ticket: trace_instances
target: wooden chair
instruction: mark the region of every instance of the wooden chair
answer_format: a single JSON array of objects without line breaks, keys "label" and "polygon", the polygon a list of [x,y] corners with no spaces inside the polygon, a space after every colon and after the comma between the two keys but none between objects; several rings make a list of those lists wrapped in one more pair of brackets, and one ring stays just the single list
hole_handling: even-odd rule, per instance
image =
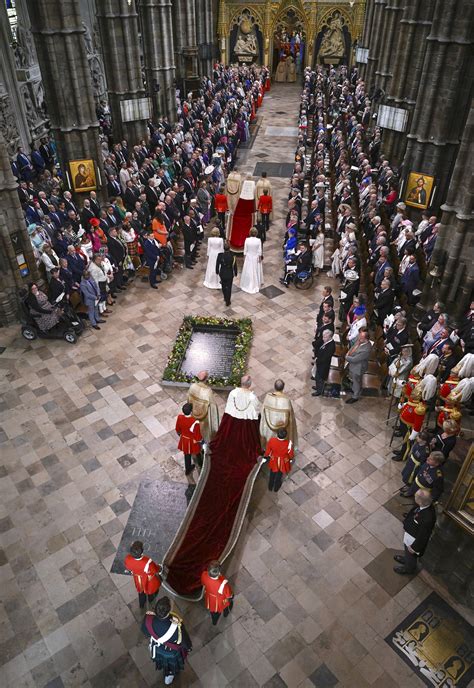
[{"label": "wooden chair", "polygon": [[380,395],[381,391],[382,384],[382,380],[379,374],[374,375],[367,373],[362,376],[362,389],[363,393],[367,396],[376,396]]}]

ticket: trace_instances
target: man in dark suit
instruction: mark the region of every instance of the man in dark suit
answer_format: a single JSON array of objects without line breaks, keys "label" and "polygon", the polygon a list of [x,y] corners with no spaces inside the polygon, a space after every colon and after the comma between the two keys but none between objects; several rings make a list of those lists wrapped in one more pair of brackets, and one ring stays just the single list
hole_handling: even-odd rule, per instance
[{"label": "man in dark suit", "polygon": [[237,266],[235,257],[231,254],[229,242],[225,242],[224,247],[224,252],[218,253],[216,264],[216,273],[220,276],[222,290],[225,302],[227,306],[231,306],[231,296],[233,279],[237,274]]},{"label": "man in dark suit", "polygon": [[157,205],[159,201],[159,193],[154,187],[154,179],[150,179],[147,186],[145,190],[146,200],[150,209],[151,214],[153,214]]},{"label": "man in dark suit", "polygon": [[189,269],[194,269],[193,264],[197,261],[193,257],[195,254],[197,237],[196,232],[189,215],[185,215],[181,224],[181,228],[183,236],[185,253],[184,257],[185,263],[185,267]]},{"label": "man in dark suit", "polygon": [[101,207],[99,201],[98,203],[96,193],[95,191],[91,191],[89,195],[90,201],[90,205],[91,209],[94,213],[95,217],[99,218],[100,214]]},{"label": "man in dark suit", "polygon": [[416,573],[418,559],[424,554],[432,532],[436,523],[436,512],[430,491],[426,490],[418,490],[415,495],[415,499],[416,505],[408,513],[403,523],[404,529],[404,555],[395,555],[394,558],[401,566],[395,566],[394,571],[399,574],[412,574]]},{"label": "man in dark suit", "polygon": [[85,268],[85,264],[82,258],[75,250],[74,245],[69,245],[67,251],[67,262],[68,268],[71,272],[73,277],[74,282],[80,283]]},{"label": "man in dark suit", "polygon": [[107,239],[108,252],[112,259],[116,267],[115,277],[115,281],[118,290],[122,290],[126,288],[123,284],[123,263],[126,253],[126,249],[118,237],[118,232],[116,227],[112,227],[109,231],[108,241]]},{"label": "man in dark suit", "polygon": [[108,181],[107,186],[107,193],[109,199],[114,198],[121,195],[121,187],[115,176],[116,175],[111,174]]},{"label": "man in dark suit", "polygon": [[150,287],[157,290],[157,275],[159,268],[159,262],[161,255],[161,246],[158,241],[154,238],[152,230],[148,230],[145,240],[143,243],[143,248],[147,264],[149,268],[149,279]]},{"label": "man in dark suit", "polygon": [[401,279],[401,289],[406,294],[408,303],[414,306],[415,300],[412,292],[417,288],[420,278],[420,272],[416,261],[416,257],[413,253],[409,258],[409,263],[404,272]]},{"label": "man in dark suit", "polygon": [[385,351],[388,357],[388,361],[389,365],[399,354],[402,347],[408,343],[409,334],[406,317],[399,317],[394,324],[394,326],[388,330],[385,339]]},{"label": "man in dark suit", "polygon": [[322,342],[318,349],[315,352],[315,379],[316,385],[312,388],[316,391],[312,392],[312,396],[320,396],[323,391],[324,385],[328,377],[332,358],[335,352],[335,343],[333,339],[333,332],[329,329],[324,329],[322,333]]},{"label": "man in dark suit", "polygon": [[395,294],[390,285],[390,281],[386,279],[381,281],[380,290],[375,290],[374,311],[377,317],[377,321],[381,326],[383,323],[385,318],[392,312],[395,298]]},{"label": "man in dark suit", "polygon": [[134,186],[132,181],[128,180],[126,183],[126,186],[123,198],[126,208],[129,212],[133,212],[135,208],[135,204],[138,200],[139,194],[138,190]]},{"label": "man in dark suit", "polygon": [[318,323],[321,319],[324,311],[323,305],[326,303],[330,304],[331,309],[335,308],[334,307],[334,299],[332,295],[332,287],[326,285],[323,289],[323,298],[320,304],[317,319]]}]

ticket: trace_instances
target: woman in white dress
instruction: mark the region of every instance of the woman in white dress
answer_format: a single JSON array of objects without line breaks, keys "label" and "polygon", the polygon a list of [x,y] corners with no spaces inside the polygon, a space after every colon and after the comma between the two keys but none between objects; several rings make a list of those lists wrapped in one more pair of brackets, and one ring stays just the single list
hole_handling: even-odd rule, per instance
[{"label": "woman in white dress", "polygon": [[219,229],[216,227],[212,229],[207,245],[207,252],[208,260],[204,283],[204,286],[210,289],[220,289],[221,285],[220,278],[216,272],[216,263],[218,254],[224,251],[224,245],[223,240],[219,235]]},{"label": "woman in white dress", "polygon": [[321,230],[316,236],[315,240],[311,240],[312,246],[312,258],[313,266],[317,274],[319,274],[319,271],[323,269],[324,265],[324,243],[325,235]]},{"label": "woman in white dress", "polygon": [[245,258],[240,279],[240,288],[244,291],[251,294],[258,293],[263,283],[263,271],[262,262],[263,258],[262,251],[262,245],[261,241],[258,237],[258,231],[254,226],[250,231],[250,236],[245,240],[244,247],[244,254]]}]

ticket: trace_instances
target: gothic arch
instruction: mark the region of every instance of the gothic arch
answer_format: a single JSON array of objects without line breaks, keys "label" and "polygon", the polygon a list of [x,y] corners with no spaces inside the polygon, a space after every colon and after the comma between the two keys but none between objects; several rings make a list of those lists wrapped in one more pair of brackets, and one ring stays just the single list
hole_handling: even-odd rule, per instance
[{"label": "gothic arch", "polygon": [[308,35],[309,25],[309,19],[306,12],[299,2],[296,1],[285,4],[279,8],[275,15],[270,29],[270,33],[273,34],[279,22],[283,21],[290,10],[294,11],[294,12],[303,25],[306,35]]},{"label": "gothic arch", "polygon": [[259,26],[260,29],[263,33],[264,25],[264,19],[260,11],[252,7],[243,6],[238,8],[237,8],[232,16],[229,20],[228,25],[228,32],[229,34],[233,26],[238,24],[240,19],[246,11],[254,21],[255,24]]},{"label": "gothic arch", "polygon": [[339,12],[345,23],[349,29],[351,36],[354,36],[354,27],[352,19],[350,15],[346,12],[342,6],[333,6],[322,14],[318,23],[318,30],[324,26],[332,16],[335,12]]}]

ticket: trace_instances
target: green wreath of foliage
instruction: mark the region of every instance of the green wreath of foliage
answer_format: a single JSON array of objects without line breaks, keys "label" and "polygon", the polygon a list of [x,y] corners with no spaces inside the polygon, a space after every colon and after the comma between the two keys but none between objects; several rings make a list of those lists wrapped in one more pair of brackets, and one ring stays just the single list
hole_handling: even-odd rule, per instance
[{"label": "green wreath of foliage", "polygon": [[182,372],[180,368],[192,335],[194,326],[216,326],[231,327],[239,330],[235,345],[231,373],[228,377],[210,376],[207,382],[212,386],[235,386],[240,384],[240,380],[246,371],[246,366],[253,336],[252,322],[249,318],[236,320],[216,317],[185,316],[183,322],[178,331],[172,351],[168,358],[167,365],[163,374],[163,380],[171,382],[191,382],[195,376]]}]

